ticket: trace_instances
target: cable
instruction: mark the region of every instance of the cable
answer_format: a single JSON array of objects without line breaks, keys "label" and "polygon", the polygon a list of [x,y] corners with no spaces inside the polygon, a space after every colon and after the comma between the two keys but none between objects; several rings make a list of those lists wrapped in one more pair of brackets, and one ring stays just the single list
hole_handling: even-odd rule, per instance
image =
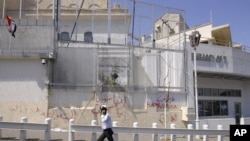
[{"label": "cable", "polygon": [[[71,34],[70,39],[71,41],[72,36],[76,26],[77,22],[79,18],[79,16],[81,12],[84,2],[84,0],[82,0],[81,7],[80,5],[80,10],[78,12],[77,17],[74,24]],[[69,46],[69,42],[67,46],[68,47]]]}]

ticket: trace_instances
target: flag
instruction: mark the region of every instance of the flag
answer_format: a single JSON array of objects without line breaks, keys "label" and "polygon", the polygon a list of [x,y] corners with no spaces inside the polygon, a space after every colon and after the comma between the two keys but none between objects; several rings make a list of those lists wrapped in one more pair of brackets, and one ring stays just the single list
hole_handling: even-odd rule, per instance
[{"label": "flag", "polygon": [[15,22],[10,16],[6,15],[6,19],[8,27],[8,30],[13,37],[15,38],[15,34],[17,27]]}]

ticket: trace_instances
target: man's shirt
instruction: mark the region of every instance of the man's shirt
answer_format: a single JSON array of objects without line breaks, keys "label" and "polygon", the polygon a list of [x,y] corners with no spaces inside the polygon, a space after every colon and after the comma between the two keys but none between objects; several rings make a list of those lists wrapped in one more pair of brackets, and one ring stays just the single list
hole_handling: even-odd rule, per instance
[{"label": "man's shirt", "polygon": [[111,117],[108,113],[105,115],[101,115],[102,127],[102,129],[105,129],[112,128],[112,122]]}]

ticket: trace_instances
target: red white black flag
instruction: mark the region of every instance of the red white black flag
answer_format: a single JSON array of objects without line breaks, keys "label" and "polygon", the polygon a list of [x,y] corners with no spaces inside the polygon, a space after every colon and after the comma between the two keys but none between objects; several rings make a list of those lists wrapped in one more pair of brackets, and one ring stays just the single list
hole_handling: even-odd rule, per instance
[{"label": "red white black flag", "polygon": [[13,37],[15,38],[15,34],[17,27],[15,22],[10,16],[6,15],[6,19],[8,26],[8,30]]}]

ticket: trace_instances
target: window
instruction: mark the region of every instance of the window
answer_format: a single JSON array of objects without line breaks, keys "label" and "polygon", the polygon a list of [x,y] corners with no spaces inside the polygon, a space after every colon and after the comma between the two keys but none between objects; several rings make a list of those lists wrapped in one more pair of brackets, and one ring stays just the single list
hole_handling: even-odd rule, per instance
[{"label": "window", "polygon": [[221,101],[220,104],[220,111],[221,115],[228,115],[228,106],[227,101]]},{"label": "window", "polygon": [[93,37],[92,32],[88,31],[89,32],[85,32],[84,35],[84,42],[91,43],[93,43]]},{"label": "window", "polygon": [[228,90],[227,92],[227,96],[234,96],[234,90]]},{"label": "window", "polygon": [[202,88],[198,88],[198,96],[203,96],[203,89]]},{"label": "window", "polygon": [[206,101],[204,101],[204,111],[203,109],[204,113],[204,116],[212,116],[212,103],[213,105],[212,101],[208,100]]},{"label": "window", "polygon": [[223,89],[220,89],[219,94],[219,96],[227,96],[227,90]]},{"label": "window", "polygon": [[[203,100],[198,100],[199,115],[200,117],[209,116],[227,116],[228,114],[228,101],[226,100],[211,100],[207,100],[203,98]],[[228,89],[210,88],[198,88],[198,95],[202,97],[206,97],[210,96],[221,97],[229,97],[241,97],[241,90]]]},{"label": "window", "polygon": [[241,91],[239,90],[234,90],[234,96],[237,97],[241,97]]},{"label": "window", "polygon": [[211,89],[211,96],[219,96],[219,89]]},{"label": "window", "polygon": [[213,115],[218,116],[220,115],[220,101],[213,101],[213,102],[212,106],[213,105],[212,109],[213,107],[212,112],[213,110]]},{"label": "window", "polygon": [[198,101],[199,105],[199,115],[200,117],[207,116],[224,116],[228,115],[228,104],[226,100],[200,100]]},{"label": "window", "polygon": [[209,88],[204,88],[203,91],[203,95],[206,96],[211,96],[211,89]]},{"label": "window", "polygon": [[207,88],[198,88],[198,95],[201,96],[213,96],[228,97],[241,97],[241,90],[225,89],[208,88]]},{"label": "window", "polygon": [[69,41],[70,40],[69,33],[70,32],[68,32],[64,31],[66,32],[61,32],[60,36],[60,40],[63,41]]}]

